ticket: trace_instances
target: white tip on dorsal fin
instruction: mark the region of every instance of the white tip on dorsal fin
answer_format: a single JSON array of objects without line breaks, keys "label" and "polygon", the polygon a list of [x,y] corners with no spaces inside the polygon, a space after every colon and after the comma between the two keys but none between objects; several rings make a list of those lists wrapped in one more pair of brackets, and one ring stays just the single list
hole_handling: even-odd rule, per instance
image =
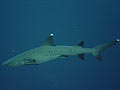
[{"label": "white tip on dorsal fin", "polygon": [[54,34],[50,34],[49,37],[48,37],[43,45],[46,46],[55,46],[54,41],[53,43],[53,38]]},{"label": "white tip on dorsal fin", "polygon": [[54,36],[54,34],[50,34],[50,36]]}]

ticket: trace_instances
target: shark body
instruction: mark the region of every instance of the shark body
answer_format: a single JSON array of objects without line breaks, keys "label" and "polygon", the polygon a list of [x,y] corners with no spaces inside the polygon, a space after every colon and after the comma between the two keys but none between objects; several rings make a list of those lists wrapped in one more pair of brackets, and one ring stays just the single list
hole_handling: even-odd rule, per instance
[{"label": "shark body", "polygon": [[9,66],[14,66],[12,67],[27,65],[38,65],[45,62],[53,60],[57,58],[66,58],[71,55],[78,55],[83,61],[84,59],[84,54],[85,54],[89,53],[94,55],[98,60],[102,61],[101,54],[103,51],[110,47],[114,45],[118,42],[120,41],[119,39],[117,39],[108,43],[107,43],[100,45],[97,46],[93,48],[84,48],[84,41],[80,42],[77,46],[56,46],[53,41],[53,34],[50,34],[50,35],[45,42],[41,47],[35,48],[31,50],[24,52],[23,53],[18,55],[14,57],[9,59],[2,64],[2,65]]}]

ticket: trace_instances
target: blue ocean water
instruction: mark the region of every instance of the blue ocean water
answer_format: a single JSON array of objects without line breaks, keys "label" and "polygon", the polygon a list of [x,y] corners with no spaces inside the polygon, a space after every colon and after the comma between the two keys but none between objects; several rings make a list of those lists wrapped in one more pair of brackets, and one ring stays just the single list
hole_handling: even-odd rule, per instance
[{"label": "blue ocean water", "polygon": [[[39,46],[43,43],[50,33],[54,33],[54,42],[58,45],[77,45],[80,41],[85,40],[85,47],[91,47],[120,38],[120,0],[0,0],[0,64],[7,60],[7,59],[12,57],[23,52]],[[103,58],[103,62],[99,62],[94,56],[88,54],[84,56],[86,60],[84,62],[77,57],[71,56],[65,59],[58,59],[35,66],[30,66],[14,68],[9,68],[5,67],[0,69],[0,90],[120,90],[120,56],[119,58],[120,50],[120,43],[112,47],[106,51],[102,54]]]}]

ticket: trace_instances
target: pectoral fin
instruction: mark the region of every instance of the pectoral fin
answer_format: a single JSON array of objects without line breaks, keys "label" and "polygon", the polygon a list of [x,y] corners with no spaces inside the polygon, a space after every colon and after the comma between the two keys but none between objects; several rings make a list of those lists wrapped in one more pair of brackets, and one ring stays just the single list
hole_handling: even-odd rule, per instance
[{"label": "pectoral fin", "polygon": [[37,65],[37,63],[35,59],[24,59],[24,64],[27,65]]},{"label": "pectoral fin", "polygon": [[59,56],[59,58],[66,58],[70,56],[67,55],[63,55]]}]

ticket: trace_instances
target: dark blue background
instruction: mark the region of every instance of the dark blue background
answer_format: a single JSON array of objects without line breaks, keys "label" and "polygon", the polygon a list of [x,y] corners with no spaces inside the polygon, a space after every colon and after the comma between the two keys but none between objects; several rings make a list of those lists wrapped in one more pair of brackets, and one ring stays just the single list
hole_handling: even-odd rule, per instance
[{"label": "dark blue background", "polygon": [[[27,50],[40,46],[48,36],[51,33],[55,33],[54,40],[57,45],[76,45],[82,40],[86,41],[85,47],[93,47],[97,45],[101,44],[105,42],[108,42],[117,38],[120,38],[120,0],[0,0],[0,64],[9,58]],[[85,55],[86,61],[84,62],[78,58],[73,56],[65,59],[59,59],[36,66],[30,66],[15,68],[9,68],[1,67],[0,72],[0,90],[120,90],[120,43],[115,46],[109,49],[103,53],[103,62],[99,62],[94,56],[90,55]]]}]

